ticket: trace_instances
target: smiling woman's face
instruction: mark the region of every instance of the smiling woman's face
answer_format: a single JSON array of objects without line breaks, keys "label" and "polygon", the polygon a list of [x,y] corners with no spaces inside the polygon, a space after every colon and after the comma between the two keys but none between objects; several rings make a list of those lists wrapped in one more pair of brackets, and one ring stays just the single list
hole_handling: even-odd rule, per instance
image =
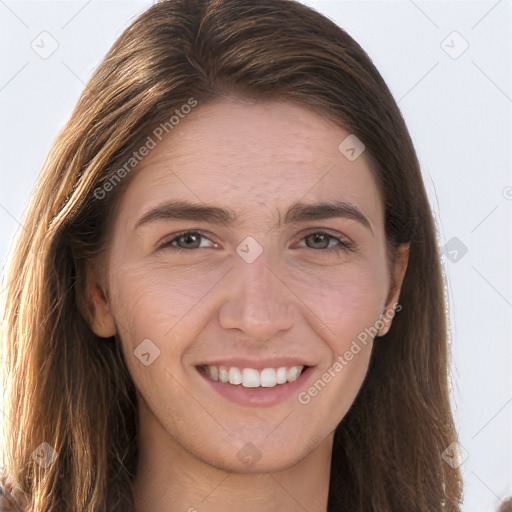
[{"label": "smiling woman's face", "polygon": [[[341,366],[334,366],[338,356],[347,353],[360,333],[374,326],[382,313],[396,301],[407,258],[400,256],[391,272],[386,251],[383,205],[364,153],[352,162],[337,149],[349,133],[308,110],[295,105],[270,102],[254,104],[239,100],[225,100],[197,108],[143,159],[119,203],[105,265],[88,285],[95,304],[94,331],[104,337],[117,333],[139,396],[141,431],[158,439],[162,450],[184,450],[202,462],[233,471],[273,471],[290,467],[321,446],[330,448],[331,434],[353,403],[368,370],[372,339]],[[386,319],[382,332],[390,326]],[[317,382],[316,391],[307,392]]]}]

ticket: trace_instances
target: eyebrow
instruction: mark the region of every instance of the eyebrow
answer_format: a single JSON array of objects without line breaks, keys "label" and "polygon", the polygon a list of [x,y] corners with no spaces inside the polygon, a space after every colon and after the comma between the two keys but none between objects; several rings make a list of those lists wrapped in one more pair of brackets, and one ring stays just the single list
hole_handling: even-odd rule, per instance
[{"label": "eyebrow", "polygon": [[[227,209],[215,206],[210,206],[182,201],[174,201],[159,205],[145,213],[136,223],[135,229],[150,222],[181,219],[193,221],[198,221],[227,226],[235,225],[239,217],[233,212]],[[355,220],[373,232],[370,222],[356,205],[340,201],[328,201],[330,202],[307,203],[295,202],[286,212],[283,223],[280,215],[275,227],[309,221],[340,217]]]}]

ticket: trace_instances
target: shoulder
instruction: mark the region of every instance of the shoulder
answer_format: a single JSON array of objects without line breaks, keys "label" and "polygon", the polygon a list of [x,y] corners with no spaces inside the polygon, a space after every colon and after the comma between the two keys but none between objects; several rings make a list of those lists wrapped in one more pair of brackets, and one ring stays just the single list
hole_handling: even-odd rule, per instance
[{"label": "shoulder", "polygon": [[11,494],[0,484],[0,512],[22,512],[20,506]]},{"label": "shoulder", "polygon": [[23,491],[20,489],[16,490],[16,485],[13,485],[4,469],[5,468],[0,468],[0,512],[23,512],[20,504],[15,498],[12,494],[23,494]]}]

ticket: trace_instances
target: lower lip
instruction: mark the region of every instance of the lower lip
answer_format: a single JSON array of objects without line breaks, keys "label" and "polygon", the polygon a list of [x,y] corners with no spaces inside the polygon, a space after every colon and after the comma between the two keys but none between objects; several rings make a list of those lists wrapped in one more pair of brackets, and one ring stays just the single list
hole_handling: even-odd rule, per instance
[{"label": "lower lip", "polygon": [[270,406],[285,400],[291,396],[297,396],[298,392],[304,387],[306,381],[312,373],[313,367],[307,367],[295,381],[268,388],[263,387],[251,388],[247,388],[240,385],[234,385],[213,380],[208,377],[201,371],[197,369],[198,373],[211,385],[214,390],[229,400],[240,405],[255,406]]}]

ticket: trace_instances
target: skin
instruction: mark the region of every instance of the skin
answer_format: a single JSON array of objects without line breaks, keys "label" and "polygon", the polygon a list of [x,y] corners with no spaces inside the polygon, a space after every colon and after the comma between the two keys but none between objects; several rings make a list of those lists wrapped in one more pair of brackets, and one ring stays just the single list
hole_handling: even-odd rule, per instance
[{"label": "skin", "polygon": [[[364,154],[350,162],[337,148],[350,133],[312,112],[296,105],[229,98],[196,108],[140,163],[119,204],[105,258],[89,265],[87,291],[95,312],[90,324],[97,336],[118,336],[139,395],[140,461],[133,487],[137,512],[238,511],[242,502],[244,512],[265,510],[321,512],[326,511],[333,432],[354,401],[367,372],[373,339],[307,404],[300,403],[296,394],[272,406],[238,406],[212,389],[195,365],[227,357],[270,358],[280,356],[301,356],[313,369],[301,391],[306,390],[346,352],[360,333],[396,304],[407,263],[408,247],[399,247],[394,267],[390,269],[386,252],[383,203]],[[226,227],[212,222],[177,219],[158,220],[135,227],[139,219],[153,207],[169,201],[185,201],[232,209],[239,221]],[[354,204],[368,220],[371,228],[352,218],[339,217],[275,226],[295,201],[310,203],[336,200]],[[246,263],[235,249],[249,235],[264,249],[254,262]],[[161,354],[147,367],[133,353],[145,338],[157,346]],[[246,465],[236,454],[249,442],[259,450],[261,459]],[[207,238],[176,240],[176,234],[184,230],[201,230]],[[335,239],[307,237],[318,231],[352,243],[352,250],[345,250]],[[386,315],[380,333],[388,331],[392,320]]]}]

